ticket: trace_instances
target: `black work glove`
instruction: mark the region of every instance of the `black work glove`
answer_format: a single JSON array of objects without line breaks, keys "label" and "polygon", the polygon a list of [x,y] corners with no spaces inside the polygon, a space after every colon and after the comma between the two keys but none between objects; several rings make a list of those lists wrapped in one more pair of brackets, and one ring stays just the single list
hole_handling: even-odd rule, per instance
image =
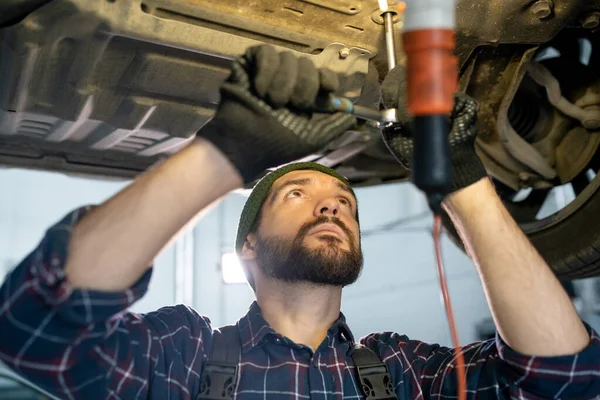
[{"label": "black work glove", "polygon": [[289,52],[278,53],[273,47],[262,45],[248,49],[244,55],[233,61],[231,74],[221,88],[221,100],[214,118],[198,132],[198,136],[206,138],[222,151],[240,173],[246,183],[251,182],[266,169],[299,159],[319,150],[356,124],[356,119],[347,113],[325,114],[314,113],[317,97],[322,98],[336,91],[339,86],[337,75],[329,70],[317,69],[309,59],[297,57]]},{"label": "black work glove", "polygon": [[[450,143],[453,183],[452,192],[468,186],[487,176],[486,170],[476,153],[474,145],[477,134],[477,104],[475,100],[463,93],[457,93],[454,97],[454,107],[450,116],[451,122],[451,128],[448,139]],[[391,152],[402,165],[409,170],[411,169],[413,154],[413,143],[410,117],[406,111],[405,95],[406,91],[405,76],[401,66],[397,66],[394,70],[390,71],[382,85],[382,94],[384,105],[388,108],[398,107],[400,121],[383,129],[382,133],[385,144]]]}]

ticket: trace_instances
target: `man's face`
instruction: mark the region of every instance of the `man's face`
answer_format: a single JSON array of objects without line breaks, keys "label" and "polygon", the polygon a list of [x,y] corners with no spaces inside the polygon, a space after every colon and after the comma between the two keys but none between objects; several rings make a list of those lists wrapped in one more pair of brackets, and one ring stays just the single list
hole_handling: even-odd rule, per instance
[{"label": "man's face", "polygon": [[363,260],[360,244],[360,236],[358,223],[355,218],[357,205],[356,200],[345,184],[333,177],[317,171],[293,171],[278,179],[273,185],[262,207],[261,218],[255,237],[255,248],[257,264],[266,276],[288,282],[309,282],[328,285],[346,286],[357,280],[362,268]]}]

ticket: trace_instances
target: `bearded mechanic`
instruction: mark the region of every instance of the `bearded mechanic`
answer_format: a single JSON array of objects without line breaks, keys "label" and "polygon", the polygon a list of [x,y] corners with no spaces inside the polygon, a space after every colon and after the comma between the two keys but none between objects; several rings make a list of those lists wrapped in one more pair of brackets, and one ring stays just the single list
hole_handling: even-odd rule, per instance
[{"label": "bearded mechanic", "polygon": [[[153,259],[178,231],[225,194],[254,180],[264,169],[281,165],[315,152],[356,123],[351,115],[311,113],[317,97],[337,90],[337,78],[329,71],[316,69],[309,60],[261,46],[252,48],[232,64],[232,73],[221,89],[222,98],[215,117],[199,131],[197,141],[144,175],[102,205],[77,209],[48,230],[40,245],[10,273],[1,289],[0,328],[0,358],[16,371],[63,399],[131,399],[146,398],[195,399],[199,391],[199,378],[215,333],[210,321],[183,304],[143,315],[126,311],[147,289]],[[240,398],[362,398],[349,351],[355,340],[340,311],[342,288],[357,280],[362,266],[357,201],[347,181],[332,170],[310,163],[290,164],[264,177],[255,187],[240,218],[237,249],[257,299],[237,324],[242,349],[235,395]],[[456,97],[451,136],[456,186],[444,205],[462,237],[480,275],[499,334],[495,340],[464,346],[469,398],[570,399],[600,398],[600,340],[594,331],[582,323],[557,279],[505,210],[474,151],[475,103],[465,95]],[[378,354],[388,366],[398,399],[456,397],[453,350],[413,340],[396,333],[374,333],[360,340]],[[406,141],[406,125],[385,129],[384,142],[399,160],[410,161],[410,142]]]}]

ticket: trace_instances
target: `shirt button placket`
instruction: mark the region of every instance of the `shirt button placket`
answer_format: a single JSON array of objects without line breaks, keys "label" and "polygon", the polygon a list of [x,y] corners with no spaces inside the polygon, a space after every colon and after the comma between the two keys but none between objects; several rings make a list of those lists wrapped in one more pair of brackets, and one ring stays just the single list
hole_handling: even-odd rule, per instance
[{"label": "shirt button placket", "polygon": [[324,387],[322,378],[318,368],[319,365],[318,360],[318,355],[314,353],[310,362],[312,366],[309,371],[309,384],[312,391],[319,393],[317,396],[314,392],[311,396],[311,399],[328,399],[326,392],[328,387]]}]

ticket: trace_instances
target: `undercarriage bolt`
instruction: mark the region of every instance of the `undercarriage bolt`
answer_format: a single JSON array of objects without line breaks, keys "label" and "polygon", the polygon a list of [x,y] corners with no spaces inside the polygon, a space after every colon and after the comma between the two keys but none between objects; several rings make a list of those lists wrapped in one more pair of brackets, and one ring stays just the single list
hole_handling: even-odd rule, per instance
[{"label": "undercarriage bolt", "polygon": [[583,108],[584,113],[585,111],[586,116],[581,121],[584,128],[592,130],[596,130],[600,128],[600,106],[596,105],[591,105]]},{"label": "undercarriage bolt", "polygon": [[530,10],[539,20],[544,19],[548,17],[552,14],[554,3],[550,0],[538,0],[530,6]]},{"label": "undercarriage bolt", "polygon": [[530,179],[530,175],[528,173],[524,172],[520,172],[518,175],[519,179],[524,183],[527,183]]},{"label": "undercarriage bolt", "polygon": [[593,11],[584,16],[581,20],[581,26],[586,29],[593,29],[599,26],[600,24],[600,12],[596,11]]},{"label": "undercarriage bolt", "polygon": [[344,47],[339,52],[339,57],[343,59],[347,58],[349,56],[350,52],[350,50],[348,48]]}]

